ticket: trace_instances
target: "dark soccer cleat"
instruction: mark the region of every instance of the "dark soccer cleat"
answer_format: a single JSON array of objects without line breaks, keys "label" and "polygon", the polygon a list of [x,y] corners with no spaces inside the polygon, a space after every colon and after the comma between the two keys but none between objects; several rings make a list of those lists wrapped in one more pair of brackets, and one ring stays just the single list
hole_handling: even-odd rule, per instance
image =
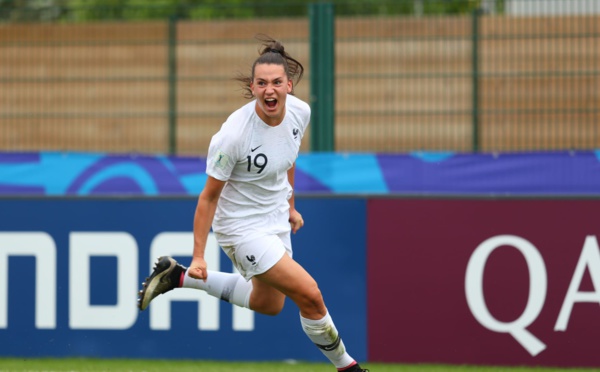
[{"label": "dark soccer cleat", "polygon": [[360,364],[356,364],[351,367],[343,370],[340,372],[369,372],[369,370],[367,369],[363,369],[358,365]]},{"label": "dark soccer cleat", "polygon": [[138,306],[141,311],[145,310],[153,299],[159,295],[163,294],[179,286],[181,276],[187,269],[183,266],[177,263],[177,261],[170,257],[163,256],[158,258],[151,275],[142,284],[143,289],[138,292]]}]

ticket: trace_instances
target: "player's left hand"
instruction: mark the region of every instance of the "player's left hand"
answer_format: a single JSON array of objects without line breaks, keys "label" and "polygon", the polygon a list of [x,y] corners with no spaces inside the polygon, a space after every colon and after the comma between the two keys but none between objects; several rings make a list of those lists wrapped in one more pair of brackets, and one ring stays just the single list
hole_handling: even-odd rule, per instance
[{"label": "player's left hand", "polygon": [[294,210],[290,210],[290,214],[289,221],[291,226],[292,232],[293,233],[295,234],[300,228],[304,226],[304,221],[302,216],[297,210],[293,209]]}]

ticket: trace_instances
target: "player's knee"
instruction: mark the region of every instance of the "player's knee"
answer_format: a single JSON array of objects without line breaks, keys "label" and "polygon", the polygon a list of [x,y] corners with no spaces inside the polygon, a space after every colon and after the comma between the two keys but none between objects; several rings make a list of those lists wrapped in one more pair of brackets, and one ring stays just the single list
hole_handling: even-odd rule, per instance
[{"label": "player's knee", "polygon": [[275,316],[279,314],[282,311],[283,307],[284,306],[271,306],[266,308],[260,313],[262,314],[270,316]]},{"label": "player's knee", "polygon": [[280,301],[274,299],[267,301],[256,301],[253,303],[251,305],[252,310],[264,315],[273,316],[278,315],[282,311],[284,304],[284,299]]},{"label": "player's knee", "polygon": [[283,308],[283,302],[279,303],[280,302],[273,302],[269,304],[268,304],[264,307],[264,311],[261,313],[267,315],[274,316],[280,313]]},{"label": "player's knee", "polygon": [[308,290],[304,292],[297,302],[300,309],[303,313],[311,313],[309,314],[321,313],[324,311],[325,307],[323,299],[322,294],[319,288],[315,285]]}]

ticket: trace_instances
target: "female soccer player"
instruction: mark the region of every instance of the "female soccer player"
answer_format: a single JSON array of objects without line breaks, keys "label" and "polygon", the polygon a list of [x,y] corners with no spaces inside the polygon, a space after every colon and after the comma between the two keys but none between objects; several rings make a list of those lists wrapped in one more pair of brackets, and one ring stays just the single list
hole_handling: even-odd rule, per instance
[{"label": "female soccer player", "polygon": [[[138,299],[139,309],[144,310],[155,297],[178,287],[201,289],[213,296],[263,314],[276,315],[282,310],[286,295],[299,307],[302,329],[339,371],[366,372],[348,353],[328,312],[318,285],[311,275],[292,258],[291,233],[295,233],[305,224],[302,215],[295,209],[293,188],[295,164],[303,135],[309,123],[310,106],[293,95],[294,84],[300,82],[304,69],[302,64],[288,54],[281,43],[263,34],[257,38],[263,43],[259,56],[253,64],[250,76],[237,77],[244,85],[246,97],[253,100],[231,114],[210,143],[207,160],[207,181],[199,197],[194,219],[194,239],[193,258],[188,269],[169,257],[160,257],[151,275],[144,283]],[[208,270],[204,257],[205,246],[211,225],[218,242],[240,273],[226,273]]]}]

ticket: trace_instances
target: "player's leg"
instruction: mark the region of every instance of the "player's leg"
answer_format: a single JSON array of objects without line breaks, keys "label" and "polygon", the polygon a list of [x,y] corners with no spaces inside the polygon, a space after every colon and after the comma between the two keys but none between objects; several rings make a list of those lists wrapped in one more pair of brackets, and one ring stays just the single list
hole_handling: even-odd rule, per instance
[{"label": "player's leg", "polygon": [[[339,370],[351,372],[364,370],[345,351],[344,345],[326,308],[316,282],[306,271],[289,256],[291,249],[284,247],[280,239],[271,237],[264,241],[256,241],[253,247],[266,246],[271,248],[261,252],[261,262],[275,262],[257,270],[262,274],[246,274],[254,277],[249,282],[238,273],[209,272],[207,281],[193,279],[186,275],[186,268],[169,257],[159,257],[152,274],[144,283],[138,299],[138,305],[142,311],[147,307],[152,299],[175,288],[183,286],[205,290],[210,294],[241,306],[249,307],[258,312],[269,315],[277,315],[283,307],[286,293],[300,308],[302,329]],[[248,260],[249,265],[237,267],[245,270],[255,268],[256,259]],[[289,249],[289,253],[281,252]]]},{"label": "player's leg", "polygon": [[182,287],[200,289],[215,297],[220,298],[234,304],[251,309],[256,312],[266,315],[276,315],[280,313],[285,303],[285,295],[271,286],[255,278],[255,276],[268,270],[279,261],[282,256],[286,254],[292,255],[290,240],[285,245],[280,236],[272,235],[263,236],[235,245],[227,245],[222,248],[239,272],[234,274],[220,272],[208,271],[206,282],[202,280],[194,279],[185,274],[182,280]]},{"label": "player's leg", "polygon": [[253,291],[253,284],[238,273],[228,273],[208,270],[206,281],[192,278],[186,273],[183,274],[182,287],[203,290],[207,293],[212,296],[241,307],[250,308],[250,295]]},{"label": "player's leg", "polygon": [[285,301],[285,295],[276,289],[254,277],[252,280],[253,289],[250,298],[250,309],[265,315],[269,315],[273,316],[279,314],[283,309]]},{"label": "player's leg", "polygon": [[242,307],[249,307],[250,295],[252,291],[252,283],[248,281],[238,273],[226,273],[209,270],[206,282],[202,280],[193,279],[186,274],[187,268],[180,264],[174,258],[166,257],[159,257],[155,265],[152,274],[145,281],[142,285],[142,289],[138,294],[138,306],[141,310],[145,310],[153,299],[158,296],[179,287],[199,289],[204,291],[213,296]]},{"label": "player's leg", "polygon": [[321,293],[316,282],[308,272],[288,255],[284,255],[271,269],[255,277],[259,281],[273,287],[293,300],[300,309],[300,317],[302,328],[310,339],[335,366],[339,371],[364,371],[352,357],[348,354],[341,338],[326,307]]},{"label": "player's leg", "polygon": [[319,319],[325,316],[327,312],[321,293],[316,282],[308,272],[288,255],[283,255],[277,263],[267,271],[254,277],[260,282],[284,294],[294,301],[300,310],[300,315],[306,318],[313,319]]},{"label": "player's leg", "polygon": [[267,270],[279,260],[286,252],[291,255],[291,241],[286,245],[282,244],[281,238],[275,235],[263,236],[235,245],[225,245],[223,249],[240,273],[227,273],[209,270],[206,281],[192,278],[187,273],[187,268],[179,264],[172,257],[159,257],[150,277],[146,279],[138,296],[138,307],[143,311],[155,297],[178,287],[190,288],[203,290],[210,295],[239,306],[249,308],[257,312],[267,315],[277,315],[282,309],[286,297],[280,292],[266,284],[251,280],[253,276]]}]

